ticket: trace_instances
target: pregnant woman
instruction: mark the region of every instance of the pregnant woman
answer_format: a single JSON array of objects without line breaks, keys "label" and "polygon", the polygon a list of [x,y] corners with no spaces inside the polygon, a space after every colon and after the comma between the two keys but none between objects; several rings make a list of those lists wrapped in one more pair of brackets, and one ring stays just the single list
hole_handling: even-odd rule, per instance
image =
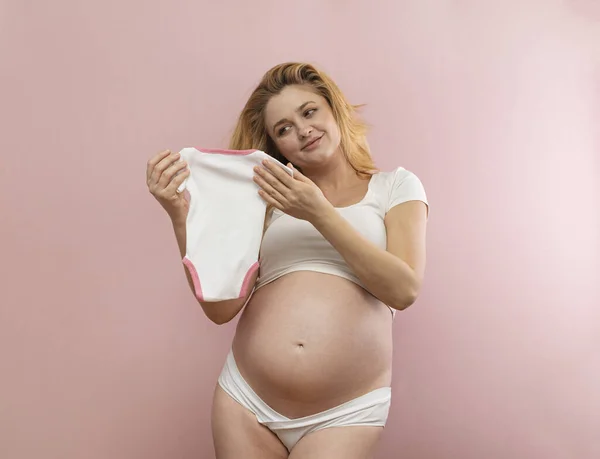
[{"label": "pregnant woman", "polygon": [[[259,149],[295,169],[293,178],[268,161],[254,171],[258,192],[268,205],[260,257],[260,270],[252,281],[256,289],[240,300],[200,303],[207,317],[218,325],[230,321],[242,310],[231,349],[215,388],[212,411],[212,431],[217,459],[371,459],[386,422],[391,404],[392,326],[395,314],[414,303],[422,285],[426,260],[426,227],[429,207],[423,185],[416,175],[401,167],[386,173],[375,168],[366,139],[366,129],[335,83],[323,72],[305,63],[285,63],[269,69],[243,108],[229,146],[234,150]],[[172,219],[182,259],[186,252],[186,219],[189,203],[176,190],[190,172],[176,154],[166,150],[148,161],[147,178],[148,188]],[[193,291],[191,276],[185,271]]]}]

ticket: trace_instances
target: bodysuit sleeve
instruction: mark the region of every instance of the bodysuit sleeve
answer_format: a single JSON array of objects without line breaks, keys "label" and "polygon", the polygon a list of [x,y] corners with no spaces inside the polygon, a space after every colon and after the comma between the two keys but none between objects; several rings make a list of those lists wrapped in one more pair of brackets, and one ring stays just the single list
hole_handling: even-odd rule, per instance
[{"label": "bodysuit sleeve", "polygon": [[395,172],[390,188],[388,205],[386,211],[386,213],[395,206],[405,202],[417,200],[426,203],[429,212],[429,205],[426,193],[423,184],[416,174],[401,167],[398,167]]}]

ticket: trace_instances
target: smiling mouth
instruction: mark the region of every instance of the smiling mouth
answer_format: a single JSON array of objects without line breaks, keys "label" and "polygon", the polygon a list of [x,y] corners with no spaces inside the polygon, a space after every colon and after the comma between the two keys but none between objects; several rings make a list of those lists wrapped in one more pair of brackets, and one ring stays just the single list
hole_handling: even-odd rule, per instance
[{"label": "smiling mouth", "polygon": [[303,150],[309,147],[316,142],[320,140],[323,136],[323,135],[315,139],[309,143],[305,145],[302,149]]}]

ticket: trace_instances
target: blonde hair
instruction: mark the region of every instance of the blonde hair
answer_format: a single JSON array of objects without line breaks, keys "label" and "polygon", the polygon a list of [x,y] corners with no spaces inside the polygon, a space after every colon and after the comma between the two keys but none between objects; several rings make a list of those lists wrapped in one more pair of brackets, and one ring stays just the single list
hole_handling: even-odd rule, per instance
[{"label": "blonde hair", "polygon": [[285,164],[287,160],[283,157],[268,134],[265,122],[265,109],[270,98],[278,94],[288,85],[300,85],[307,86],[327,100],[340,130],[340,147],[346,159],[353,169],[360,175],[370,175],[378,170],[374,164],[366,138],[367,125],[357,118],[357,110],[360,106],[351,105],[333,80],[327,75],[310,64],[289,62],[277,65],[269,70],[264,76],[249,98],[239,117],[230,141],[229,148],[237,150],[259,149]]}]

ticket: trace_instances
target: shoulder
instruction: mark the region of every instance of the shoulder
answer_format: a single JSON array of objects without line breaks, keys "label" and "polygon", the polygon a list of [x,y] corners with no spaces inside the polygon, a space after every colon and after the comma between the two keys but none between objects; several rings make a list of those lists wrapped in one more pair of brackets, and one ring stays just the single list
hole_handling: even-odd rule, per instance
[{"label": "shoulder", "polygon": [[380,171],[374,174],[373,178],[376,182],[374,187],[382,202],[384,204],[386,213],[393,207],[404,202],[418,200],[423,202],[429,207],[428,200],[424,185],[416,173],[403,167],[399,166],[390,171]]},{"label": "shoulder", "polygon": [[401,182],[405,180],[419,180],[419,179],[416,173],[401,166],[399,166],[394,169],[387,171],[376,171],[373,175],[382,181],[391,186],[392,186],[396,183]]}]

